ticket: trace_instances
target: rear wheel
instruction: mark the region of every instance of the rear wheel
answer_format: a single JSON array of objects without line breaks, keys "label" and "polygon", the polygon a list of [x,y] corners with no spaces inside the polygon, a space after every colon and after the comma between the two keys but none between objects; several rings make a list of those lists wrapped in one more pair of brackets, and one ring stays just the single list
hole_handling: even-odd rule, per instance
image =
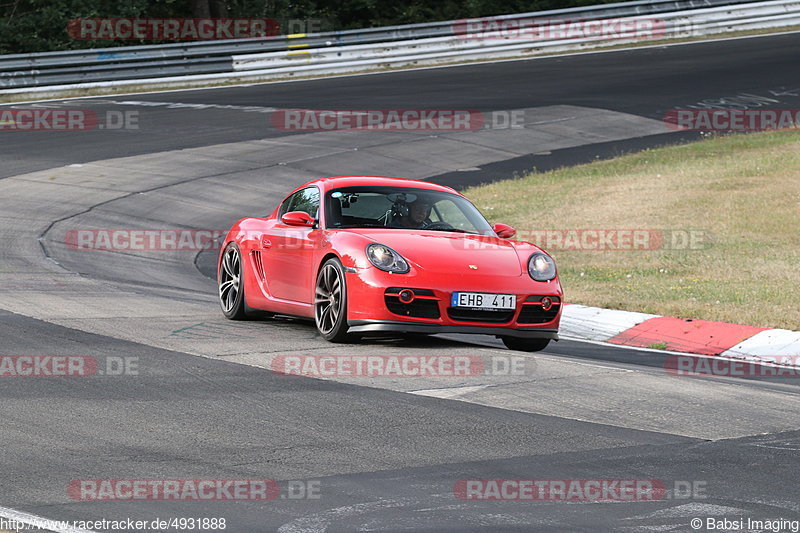
[{"label": "rear wheel", "polygon": [[243,320],[247,318],[244,301],[244,283],[242,277],[242,263],[240,251],[236,243],[231,242],[226,247],[223,253],[218,272],[218,289],[220,305],[225,316],[232,320]]},{"label": "rear wheel", "polygon": [[248,320],[269,319],[273,317],[274,313],[259,309],[252,308],[247,305],[244,293],[244,278],[241,252],[235,242],[231,242],[225,249],[220,263],[218,276],[219,284],[219,300],[224,315],[231,320]]},{"label": "rear wheel", "polygon": [[347,297],[346,282],[343,269],[339,259],[331,258],[323,264],[317,278],[314,303],[315,311],[315,320],[318,331],[323,338],[331,342],[346,342],[352,338],[347,332]]},{"label": "rear wheel", "polygon": [[544,350],[548,345],[551,339],[530,339],[505,336],[507,337],[502,337],[502,341],[508,349],[512,350],[528,352],[535,352]]}]

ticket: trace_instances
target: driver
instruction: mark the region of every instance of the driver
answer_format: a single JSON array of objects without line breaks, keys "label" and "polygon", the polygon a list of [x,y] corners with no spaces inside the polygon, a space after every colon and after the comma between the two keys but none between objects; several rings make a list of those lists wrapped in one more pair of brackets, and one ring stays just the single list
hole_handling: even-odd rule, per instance
[{"label": "driver", "polygon": [[408,215],[395,218],[390,227],[395,227],[415,229],[419,229],[431,223],[430,216],[432,208],[432,202],[427,198],[420,196],[415,201],[408,204]]}]

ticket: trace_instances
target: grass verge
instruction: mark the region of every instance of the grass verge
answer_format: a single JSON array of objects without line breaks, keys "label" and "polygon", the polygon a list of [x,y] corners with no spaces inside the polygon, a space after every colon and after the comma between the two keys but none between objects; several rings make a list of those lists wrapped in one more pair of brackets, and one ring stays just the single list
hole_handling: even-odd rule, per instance
[{"label": "grass verge", "polygon": [[[518,229],[520,238],[544,245],[559,243],[556,239],[532,232],[536,230],[557,230],[562,239],[560,246],[552,246],[547,250],[556,258],[567,302],[656,314],[800,330],[800,132],[782,131],[709,137],[700,142],[645,151],[612,159],[472,188],[464,192],[493,222],[509,223]],[[686,231],[702,237],[694,245],[672,250],[669,245],[655,249],[589,250],[566,240],[573,229],[616,230],[622,229],[657,230],[680,248]],[[649,247],[658,246],[658,239],[649,239]]]}]

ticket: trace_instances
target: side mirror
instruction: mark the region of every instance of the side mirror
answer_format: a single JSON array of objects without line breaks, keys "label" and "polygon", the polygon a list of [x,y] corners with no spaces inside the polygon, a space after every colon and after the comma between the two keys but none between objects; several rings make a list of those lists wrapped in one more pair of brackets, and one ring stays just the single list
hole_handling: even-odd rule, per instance
[{"label": "side mirror", "polygon": [[316,223],[315,219],[305,212],[301,211],[294,211],[283,214],[280,221],[284,224],[292,226],[311,227]]},{"label": "side mirror", "polygon": [[516,235],[516,230],[512,227],[506,224],[499,223],[492,226],[493,231],[497,234],[498,237],[505,239],[510,239]]}]

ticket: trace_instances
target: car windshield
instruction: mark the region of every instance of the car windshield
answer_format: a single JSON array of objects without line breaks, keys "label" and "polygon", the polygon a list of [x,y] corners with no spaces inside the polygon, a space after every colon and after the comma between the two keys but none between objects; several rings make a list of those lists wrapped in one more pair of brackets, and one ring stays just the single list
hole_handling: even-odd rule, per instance
[{"label": "car windshield", "polygon": [[388,187],[367,186],[343,188],[329,191],[326,196],[326,228],[353,228],[382,227],[402,229],[421,229],[479,234],[493,234],[490,225],[475,207],[463,197],[452,193],[407,187]]}]

